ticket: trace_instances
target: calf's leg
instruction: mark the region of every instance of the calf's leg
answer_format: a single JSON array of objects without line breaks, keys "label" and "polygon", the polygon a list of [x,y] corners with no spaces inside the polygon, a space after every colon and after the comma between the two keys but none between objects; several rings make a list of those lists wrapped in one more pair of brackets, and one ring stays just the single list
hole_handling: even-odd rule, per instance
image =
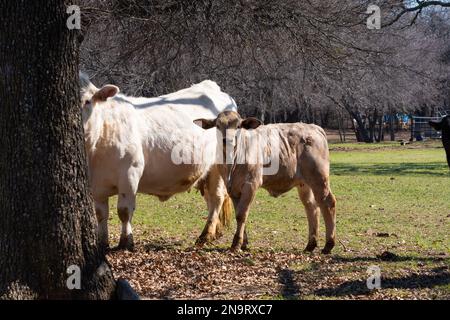
[{"label": "calf's leg", "polygon": [[[226,188],[220,175],[213,170],[208,176],[204,191],[204,195],[208,208],[208,220],[201,234],[196,242],[196,246],[202,247],[206,243],[212,242],[220,236],[222,225],[226,224],[225,221],[221,222],[219,218],[221,210],[228,210],[228,208],[223,208],[224,201],[227,196]],[[228,215],[231,213],[227,212],[223,215]],[[228,220],[228,217],[224,218]]]},{"label": "calf's leg", "polygon": [[323,185],[317,187],[313,190],[315,199],[318,204],[320,208],[325,222],[326,230],[326,243],[323,249],[322,248],[322,253],[329,254],[335,245],[336,231],[336,200],[329,187],[328,179],[325,179]]},{"label": "calf's leg", "polygon": [[234,200],[235,204],[236,217],[237,225],[237,229],[233,241],[231,248],[232,251],[237,251],[243,247],[243,249],[247,249],[248,243],[248,238],[246,232],[246,222],[251,204],[255,197],[256,189],[252,184],[246,183],[241,191],[241,196],[238,200]]},{"label": "calf's leg", "polygon": [[319,212],[320,210],[316,202],[312,191],[310,187],[305,184],[301,184],[297,189],[300,198],[305,208],[306,213],[307,217],[309,230],[308,239],[308,243],[304,251],[307,252],[312,252],[317,246],[318,235],[319,229]]},{"label": "calf's leg", "polygon": [[250,249],[248,247],[249,240],[248,242],[248,237],[247,232],[245,227],[244,232],[243,243],[241,247],[241,249],[245,251]]}]

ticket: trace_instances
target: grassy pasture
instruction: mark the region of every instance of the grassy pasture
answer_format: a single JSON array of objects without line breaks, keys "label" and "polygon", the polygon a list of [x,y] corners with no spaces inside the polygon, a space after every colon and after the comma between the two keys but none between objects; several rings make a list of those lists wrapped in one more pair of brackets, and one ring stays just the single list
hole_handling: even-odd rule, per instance
[{"label": "grassy pasture", "polygon": [[[117,276],[127,277],[143,296],[151,298],[215,298],[300,299],[347,299],[450,298],[450,174],[445,161],[444,150],[438,142],[401,146],[397,143],[370,144],[330,144],[332,164],[331,185],[337,199],[337,233],[339,241],[332,254],[328,256],[301,253],[307,242],[307,222],[304,210],[294,190],[278,198],[271,198],[266,191],[260,189],[250,214],[248,228],[251,251],[233,254],[225,249],[230,245],[235,225],[213,245],[202,250],[193,249],[192,245],[202,229],[207,215],[206,206],[196,191],[178,195],[163,203],[150,196],[140,195],[133,223],[137,242],[136,253],[114,252],[109,255]],[[381,289],[369,291],[366,284],[368,266],[379,266],[381,273]],[[111,208],[111,241],[117,243],[120,226],[112,199]],[[320,246],[324,244],[324,228],[322,220]]]}]

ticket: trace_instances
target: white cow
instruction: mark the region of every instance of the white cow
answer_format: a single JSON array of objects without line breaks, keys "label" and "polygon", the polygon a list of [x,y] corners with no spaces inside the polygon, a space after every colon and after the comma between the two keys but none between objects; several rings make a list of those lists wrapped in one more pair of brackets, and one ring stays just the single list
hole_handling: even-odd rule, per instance
[{"label": "white cow", "polygon": [[99,89],[92,84],[86,75],[80,73],[82,113],[84,129],[86,154],[88,158],[89,176],[99,227],[99,239],[101,244],[108,246],[108,228],[107,224],[109,213],[108,197],[118,195],[118,213],[122,226],[119,248],[133,249],[133,242],[131,222],[136,203],[136,193],[155,195],[163,202],[176,193],[184,192],[195,186],[200,189],[208,205],[209,217],[203,232],[197,241],[198,246],[214,239],[220,231],[220,227],[231,217],[231,203],[228,197],[224,183],[214,163],[214,159],[217,140],[215,134],[205,135],[203,130],[194,124],[192,120],[202,117],[215,117],[223,110],[238,110],[234,100],[227,94],[221,91],[217,83],[207,80],[177,92],[154,98],[136,98],[118,94],[119,88],[113,85],[106,85]]}]

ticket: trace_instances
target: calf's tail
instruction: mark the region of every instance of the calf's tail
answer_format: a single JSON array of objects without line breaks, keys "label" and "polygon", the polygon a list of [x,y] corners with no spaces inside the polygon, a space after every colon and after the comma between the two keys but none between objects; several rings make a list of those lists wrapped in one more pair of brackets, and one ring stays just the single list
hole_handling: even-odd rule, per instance
[{"label": "calf's tail", "polygon": [[223,229],[230,227],[233,210],[233,206],[232,201],[228,194],[226,194],[225,197],[221,210],[219,214],[219,224],[217,227],[217,231],[220,235],[222,233]]}]

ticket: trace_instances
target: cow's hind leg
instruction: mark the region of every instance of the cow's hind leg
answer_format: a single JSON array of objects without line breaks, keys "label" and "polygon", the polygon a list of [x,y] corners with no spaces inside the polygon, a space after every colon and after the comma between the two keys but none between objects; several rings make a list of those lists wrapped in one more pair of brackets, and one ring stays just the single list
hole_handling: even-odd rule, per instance
[{"label": "cow's hind leg", "polygon": [[308,239],[308,243],[304,251],[307,252],[312,252],[317,246],[318,235],[319,229],[319,220],[320,210],[315,200],[313,193],[311,189],[308,185],[302,184],[297,187],[299,196],[305,208],[306,213],[307,217],[309,230]]},{"label": "cow's hind leg", "polygon": [[108,226],[109,210],[108,197],[101,199],[95,199],[94,201],[95,207],[95,211],[98,223],[98,238],[100,246],[104,248],[108,248],[109,246]]}]

